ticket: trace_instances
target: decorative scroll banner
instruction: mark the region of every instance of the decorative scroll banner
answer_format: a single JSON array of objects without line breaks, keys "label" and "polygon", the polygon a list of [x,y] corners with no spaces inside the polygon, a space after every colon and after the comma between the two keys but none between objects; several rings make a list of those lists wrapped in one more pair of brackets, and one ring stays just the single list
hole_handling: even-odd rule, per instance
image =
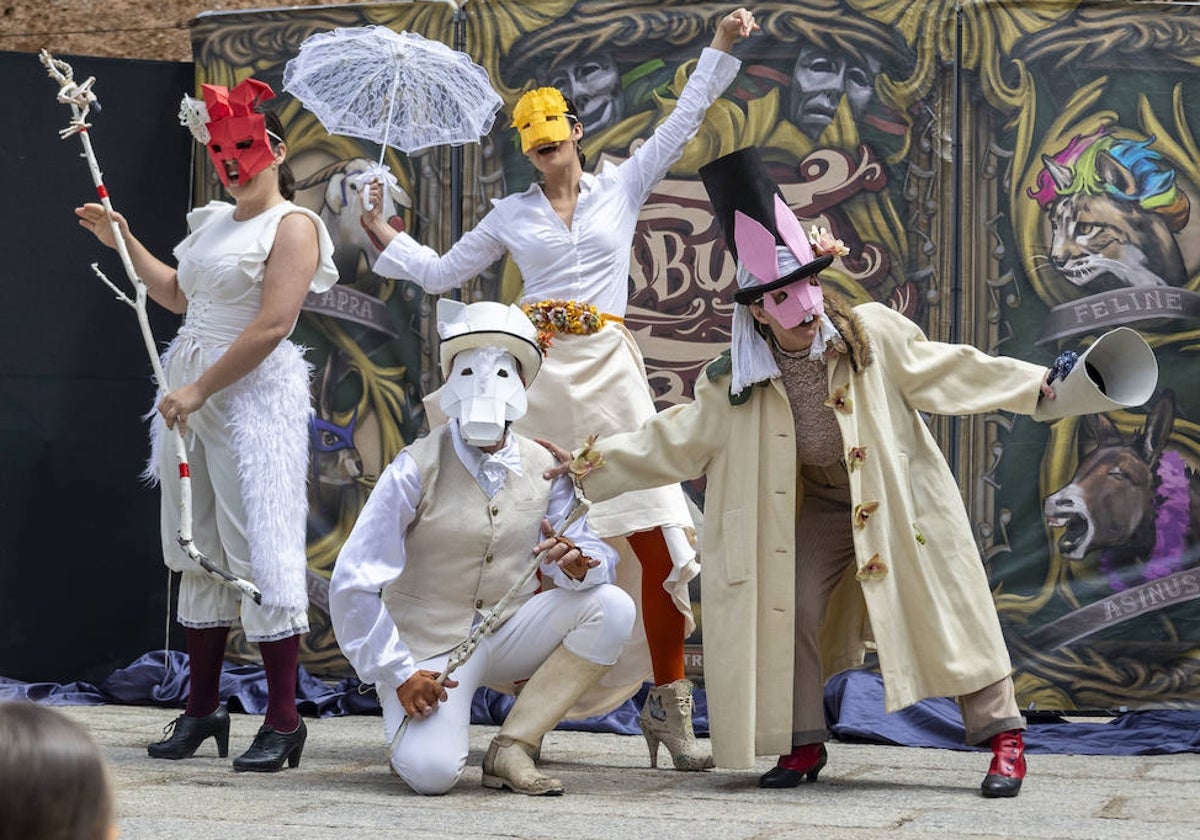
[{"label": "decorative scroll banner", "polygon": [[1136,586],[1085,606],[1041,627],[1030,636],[1031,640],[1044,650],[1053,650],[1131,619],[1172,606],[1200,598],[1200,570],[1192,568]]},{"label": "decorative scroll banner", "polygon": [[1129,288],[1095,294],[1053,307],[1044,322],[1041,334],[1037,340],[1039,344],[1090,332],[1152,319],[1183,319],[1200,320],[1200,295],[1187,290],[1170,287],[1148,287],[1144,288]]},{"label": "decorative scroll banner", "polygon": [[391,313],[383,301],[370,295],[339,284],[323,295],[308,294],[302,307],[304,311],[324,315],[370,327],[393,338],[399,335]]}]

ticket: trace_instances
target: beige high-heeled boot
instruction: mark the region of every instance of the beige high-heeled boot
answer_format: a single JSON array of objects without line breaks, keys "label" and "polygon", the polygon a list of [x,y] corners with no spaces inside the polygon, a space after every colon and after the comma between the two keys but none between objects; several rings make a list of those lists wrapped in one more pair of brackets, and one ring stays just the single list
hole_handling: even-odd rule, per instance
[{"label": "beige high-heeled boot", "polygon": [[665,744],[671,755],[675,769],[683,771],[699,771],[709,769],[714,766],[710,750],[698,743],[694,733],[692,721],[693,699],[693,683],[685,678],[665,685],[653,687],[649,692],[638,721],[649,748],[652,769],[657,767],[659,742]]},{"label": "beige high-heeled boot", "polygon": [[523,687],[497,735],[489,746],[483,761],[483,787],[504,788],[527,795],[562,795],[565,790],[561,781],[543,774],[537,769],[533,756],[546,732],[553,729],[580,696],[595,684],[611,666],[592,663],[573,654],[561,644],[542,664]]}]

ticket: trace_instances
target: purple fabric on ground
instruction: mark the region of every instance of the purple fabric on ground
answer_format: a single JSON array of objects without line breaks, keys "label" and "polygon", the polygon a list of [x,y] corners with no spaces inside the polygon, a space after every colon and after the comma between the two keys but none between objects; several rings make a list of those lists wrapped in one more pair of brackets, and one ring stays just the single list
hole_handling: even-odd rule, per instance
[{"label": "purple fabric on ground", "polygon": [[[957,704],[946,698],[930,698],[891,715],[884,712],[882,679],[876,672],[846,671],[831,678],[825,689],[826,718],[834,737],[838,740],[964,750],[963,727]],[[1200,752],[1200,709],[1127,712],[1103,723],[1032,720],[1024,736],[1030,753],[1058,753],[1128,755]],[[97,705],[106,703],[184,707],[188,682],[187,657],[183,652],[169,651],[164,669],[163,651],[146,654],[96,685],[89,683],[25,683],[0,677],[0,701],[21,699],[53,705]],[[375,693],[352,678],[327,683],[299,668],[297,705],[303,716],[318,717],[381,713]],[[266,709],[266,682],[261,666],[225,664],[219,694],[232,710],[260,716]],[[649,687],[647,683],[635,696],[606,715],[560,723],[558,729],[639,735],[638,717]],[[473,698],[472,723],[500,725],[513,702],[513,697],[483,688]],[[707,705],[703,688],[695,691],[694,727],[698,735],[708,735]]]},{"label": "purple fabric on ground", "polygon": [[[963,744],[964,730],[960,712],[955,702],[945,698],[927,699],[905,709],[889,714],[884,711],[883,684],[879,674],[865,671],[846,671],[831,678],[825,689],[826,718],[834,735],[838,740],[963,750],[974,749]],[[1200,709],[1188,710],[1152,710],[1123,713],[1106,722],[1032,721],[1023,735],[1027,751],[1033,753],[1113,755],[1134,755],[1200,752]]]}]

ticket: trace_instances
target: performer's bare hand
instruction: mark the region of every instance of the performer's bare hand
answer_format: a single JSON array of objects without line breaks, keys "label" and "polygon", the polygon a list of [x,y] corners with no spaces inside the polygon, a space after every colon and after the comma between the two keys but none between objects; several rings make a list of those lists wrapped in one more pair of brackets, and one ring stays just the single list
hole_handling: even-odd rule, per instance
[{"label": "performer's bare hand", "polygon": [[535,554],[547,551],[544,563],[558,565],[568,577],[578,581],[583,580],[589,569],[600,565],[600,561],[586,556],[571,540],[561,536],[556,537],[553,527],[547,519],[542,520],[542,533],[546,538],[534,547]]},{"label": "performer's bare hand", "polygon": [[535,441],[541,445],[551,453],[559,463],[559,465],[543,473],[543,477],[549,480],[553,480],[560,476],[567,474],[569,470],[569,465],[573,459],[572,453],[554,443],[544,439],[535,438]]},{"label": "performer's bare hand", "polygon": [[749,37],[753,32],[759,30],[759,25],[755,22],[753,13],[744,8],[739,8],[729,14],[718,23],[711,45],[712,48],[728,52],[737,39]]},{"label": "performer's bare hand", "polygon": [[[103,205],[96,203],[87,203],[73,210],[79,219],[80,226],[94,234],[101,243],[111,248],[116,248],[116,243],[109,217]],[[124,237],[128,240],[130,236],[128,223],[120,213],[113,211],[110,217],[117,222]]]},{"label": "performer's bare hand", "polygon": [[187,417],[201,407],[206,402],[207,397],[195,382],[166,394],[156,407],[164,419],[168,429],[174,429],[177,422],[181,432],[186,431]]},{"label": "performer's bare hand", "polygon": [[436,710],[438,703],[448,700],[448,690],[457,687],[458,681],[447,678],[442,686],[437,683],[438,673],[427,670],[420,670],[415,673],[403,684],[396,689],[397,696],[407,715],[414,718],[423,718],[432,715]]},{"label": "performer's bare hand", "polygon": [[362,215],[364,224],[368,225],[382,217],[383,196],[385,187],[381,181],[373,180],[364,187],[363,202],[364,211]]},{"label": "performer's bare hand", "polygon": [[1040,389],[1042,397],[1052,400],[1056,398],[1056,394],[1054,389],[1050,383],[1050,378],[1052,374],[1051,370],[1048,368],[1041,384]]}]

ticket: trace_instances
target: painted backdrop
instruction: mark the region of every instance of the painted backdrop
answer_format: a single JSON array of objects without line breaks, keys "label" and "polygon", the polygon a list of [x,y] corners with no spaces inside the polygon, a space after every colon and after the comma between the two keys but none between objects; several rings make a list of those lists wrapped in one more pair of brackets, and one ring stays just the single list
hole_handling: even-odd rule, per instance
[{"label": "painted backdrop", "polygon": [[[728,343],[734,273],[696,173],[701,164],[744,145],[760,146],[788,202],[805,224],[827,227],[850,247],[825,278],[853,301],[880,300],[919,322],[933,339],[967,341],[991,352],[1047,364],[1063,349],[1081,350],[1109,328],[1129,324],[1154,346],[1161,368],[1159,391],[1145,407],[1044,425],[1022,417],[930,418],[963,488],[1017,669],[1022,704],[1058,710],[1183,705],[1200,703],[1200,478],[1200,395],[1196,390],[1200,268],[1199,152],[1191,127],[1200,115],[1200,15],[1193,5],[1143,2],[952,2],[948,0],[807,0],[754,4],[762,32],[736,48],[744,68],[642,212],[631,268],[628,325],[642,345],[660,407],[686,400],[699,369]],[[376,24],[413,31],[464,50],[487,69],[506,105],[491,135],[459,150],[440,148],[409,157],[383,153],[401,185],[389,198],[392,222],[441,252],[488,210],[490,199],[527,187],[533,174],[506,122],[507,110],[530,86],[559,85],[580,107],[588,165],[627,157],[670,109],[725,3],[471,0],[458,10],[444,3],[389,3],[202,16],[193,29],[198,81],[232,84],[251,74],[280,90],[283,67],[307,35],[337,27]],[[377,251],[362,230],[346,176],[382,151],[368,143],[330,135],[286,93],[275,103],[287,127],[304,203],[325,217],[338,244],[339,287],[307,305],[300,336],[318,370],[308,533],[314,631],[304,655],[310,670],[344,673],[324,610],[328,578],[337,552],[381,469],[425,427],[419,397],[437,385],[430,298],[411,284],[378,278],[368,269]],[[514,266],[502,260],[462,290],[465,299],[516,299],[522,281]],[[219,186],[201,155],[195,177],[197,202],[219,195]],[[702,508],[703,485],[687,488]]]}]

